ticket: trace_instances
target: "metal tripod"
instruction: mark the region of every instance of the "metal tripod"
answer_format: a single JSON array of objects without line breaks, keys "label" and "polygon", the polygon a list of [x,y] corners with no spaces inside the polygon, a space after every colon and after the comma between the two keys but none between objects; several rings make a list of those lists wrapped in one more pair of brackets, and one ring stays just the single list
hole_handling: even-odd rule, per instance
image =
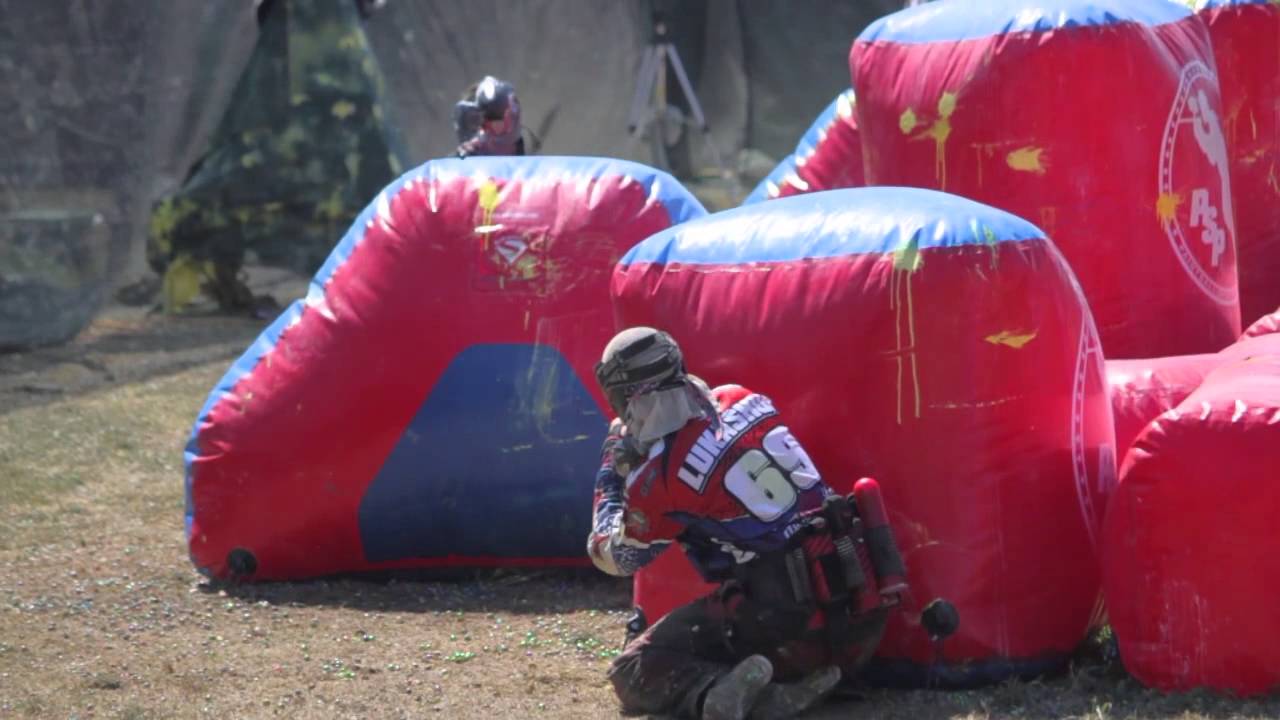
[{"label": "metal tripod", "polygon": [[663,13],[655,11],[653,15],[653,41],[645,48],[629,115],[628,130],[635,137],[642,135],[651,121],[655,126],[650,132],[655,164],[664,170],[672,170],[668,153],[668,113],[679,109],[667,103],[667,69],[669,63],[689,105],[694,121],[703,134],[704,140],[724,178],[728,179],[732,177],[713,139],[699,100],[690,82],[677,50],[667,37],[667,26]]}]

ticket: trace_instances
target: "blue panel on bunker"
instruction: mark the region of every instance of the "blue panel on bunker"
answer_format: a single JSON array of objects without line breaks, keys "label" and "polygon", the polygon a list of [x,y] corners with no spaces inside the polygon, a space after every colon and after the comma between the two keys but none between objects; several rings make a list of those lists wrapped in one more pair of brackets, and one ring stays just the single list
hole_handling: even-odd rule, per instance
[{"label": "blue panel on bunker", "polygon": [[444,556],[528,558],[532,559],[585,557],[585,541],[590,528],[594,479],[607,422],[591,396],[560,351],[545,345],[489,344],[469,347],[451,361],[370,485],[359,507],[359,524],[366,557],[369,562]]}]

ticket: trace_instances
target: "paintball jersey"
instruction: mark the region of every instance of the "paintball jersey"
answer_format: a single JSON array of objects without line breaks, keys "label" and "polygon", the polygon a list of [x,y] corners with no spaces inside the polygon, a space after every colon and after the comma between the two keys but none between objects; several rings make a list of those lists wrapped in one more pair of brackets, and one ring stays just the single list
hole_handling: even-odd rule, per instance
[{"label": "paintball jersey", "polygon": [[804,514],[820,508],[830,492],[811,460],[784,424],[770,399],[733,384],[712,390],[719,412],[719,423],[697,418],[653,444],[646,457],[623,478],[607,458],[596,481],[593,531],[587,547],[595,565],[613,575],[629,575],[654,559],[675,540],[680,541],[692,563],[707,581],[716,582],[731,578],[735,564],[749,561],[762,553],[780,549],[802,525]]}]

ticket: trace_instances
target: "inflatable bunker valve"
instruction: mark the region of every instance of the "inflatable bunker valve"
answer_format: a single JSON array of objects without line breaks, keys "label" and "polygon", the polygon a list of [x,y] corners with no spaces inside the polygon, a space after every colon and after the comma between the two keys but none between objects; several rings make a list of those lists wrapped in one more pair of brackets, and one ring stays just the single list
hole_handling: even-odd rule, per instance
[{"label": "inflatable bunker valve", "polygon": [[1225,120],[1207,28],[1185,5],[1165,0],[990,0],[928,3],[881,18],[864,30],[851,47],[850,62],[867,185],[906,185],[941,189],[996,206],[1036,223],[1053,238],[1074,271],[1092,308],[1108,360],[1216,352],[1237,339],[1240,327],[1235,250],[1238,234],[1233,218]]},{"label": "inflatable bunker valve", "polygon": [[1280,462],[1280,335],[1272,334],[1240,344],[1248,350],[1210,372],[1202,385],[1179,405],[1153,421],[1138,438],[1122,466],[1121,479],[1108,510],[1104,528],[1104,580],[1109,616],[1126,669],[1145,685],[1176,692],[1201,687],[1247,695],[1273,691],[1280,683],[1280,613],[1276,612],[1276,580],[1280,575],[1280,540],[1274,522],[1280,511],[1280,486],[1275,483]]},{"label": "inflatable bunker valve", "polygon": [[[1097,502],[1114,481],[1113,432],[1100,347],[1085,300],[1062,256],[1039,229],[1014,215],[955,196],[925,189],[870,187],[827,191],[732,209],[664,231],[633,247],[616,268],[611,288],[618,325],[653,325],[671,332],[685,351],[688,368],[712,384],[740,383],[771,397],[830,485],[847,494],[858,477],[880,480],[915,598],[947,598],[960,610],[960,630],[946,642],[940,666],[926,634],[898,613],[880,647],[881,682],[971,684],[1057,667],[1085,636],[1098,602],[1100,578],[1094,538],[1101,519]],[[668,607],[694,598],[703,588],[695,586],[682,598],[662,597]],[[656,584],[637,579],[638,592]]]},{"label": "inflatable bunker valve", "polygon": [[1236,222],[1241,314],[1245,326],[1280,305],[1280,203],[1280,5],[1272,0],[1195,0],[1196,13],[1206,22],[1212,43],[1222,95],[1223,119],[1231,170],[1231,189]]},{"label": "inflatable bunker valve", "polygon": [[307,297],[292,304],[229,369],[200,412],[186,450],[186,527],[193,564],[214,577],[289,579],[348,571],[443,566],[585,565],[592,485],[607,421],[591,370],[613,330],[607,292],[611,268],[627,249],[650,234],[706,213],[692,195],[667,174],[635,163],[594,158],[488,157],[430,161],[392,183],[362,212],[311,283]]},{"label": "inflatable bunker valve", "polygon": [[757,185],[744,201],[744,205],[774,198],[824,190],[864,186],[861,143],[854,114],[855,94],[850,88],[838,95],[823,111],[802,137],[793,153],[786,158]]}]

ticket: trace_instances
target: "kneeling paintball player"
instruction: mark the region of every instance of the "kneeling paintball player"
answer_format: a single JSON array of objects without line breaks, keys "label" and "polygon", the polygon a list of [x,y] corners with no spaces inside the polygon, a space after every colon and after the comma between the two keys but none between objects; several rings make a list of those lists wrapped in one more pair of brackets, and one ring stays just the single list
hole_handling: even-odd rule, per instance
[{"label": "kneeling paintball player", "polygon": [[597,567],[612,575],[629,576],[678,540],[701,575],[719,586],[710,594],[669,613],[629,641],[608,672],[625,713],[668,713],[683,718],[773,720],[792,717],[819,702],[868,660],[881,638],[889,610],[907,597],[905,574],[873,480],[861,480],[851,499],[833,493],[767,397],[732,384],[712,389],[686,371],[679,346],[666,332],[638,326],[618,333],[606,346],[596,377],[617,417],[610,426],[596,483],[593,528],[587,551]]}]

